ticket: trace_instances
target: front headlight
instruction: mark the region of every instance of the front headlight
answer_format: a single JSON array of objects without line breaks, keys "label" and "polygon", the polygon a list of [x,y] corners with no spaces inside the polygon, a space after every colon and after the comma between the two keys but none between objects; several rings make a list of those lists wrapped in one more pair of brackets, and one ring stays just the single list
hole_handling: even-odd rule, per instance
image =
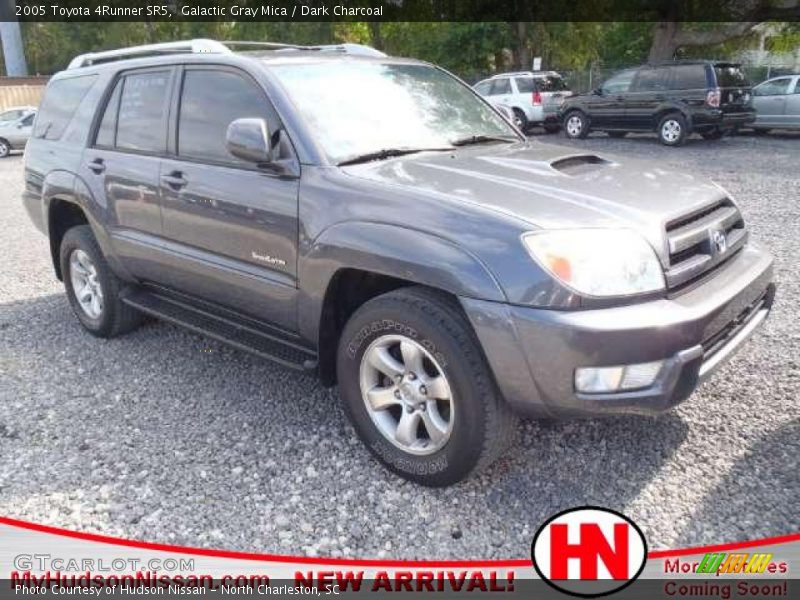
[{"label": "front headlight", "polygon": [[532,257],[543,267],[566,286],[581,294],[592,296],[620,296],[640,294],[665,289],[662,269],[654,250],[644,238],[630,230],[618,229],[577,229],[535,232],[524,234],[521,239]]}]

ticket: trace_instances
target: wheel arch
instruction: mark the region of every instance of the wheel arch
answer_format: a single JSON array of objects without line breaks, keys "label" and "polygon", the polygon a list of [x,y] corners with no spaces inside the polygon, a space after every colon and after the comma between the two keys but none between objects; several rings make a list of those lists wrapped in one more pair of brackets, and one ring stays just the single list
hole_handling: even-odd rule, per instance
[{"label": "wheel arch", "polygon": [[59,280],[63,280],[60,262],[60,249],[64,236],[69,229],[79,225],[90,224],[88,216],[82,206],[72,197],[56,195],[47,199],[46,206],[46,221],[50,247],[51,259],[56,276]]},{"label": "wheel arch", "polygon": [[391,290],[409,286],[423,286],[454,296],[465,296],[501,302],[506,300],[504,293],[486,266],[475,256],[449,241],[425,232],[382,223],[348,222],[331,227],[318,237],[301,260],[299,275],[301,291],[298,304],[298,321],[301,335],[318,346],[320,379],[327,385],[335,383],[335,358],[339,336],[348,318],[367,300]]},{"label": "wheel arch", "polygon": [[658,132],[658,128],[661,121],[664,117],[671,113],[678,113],[685,119],[688,129],[687,134],[692,132],[693,128],[693,124],[691,116],[691,113],[686,106],[671,104],[665,104],[658,108],[655,114],[653,125],[653,131]]}]

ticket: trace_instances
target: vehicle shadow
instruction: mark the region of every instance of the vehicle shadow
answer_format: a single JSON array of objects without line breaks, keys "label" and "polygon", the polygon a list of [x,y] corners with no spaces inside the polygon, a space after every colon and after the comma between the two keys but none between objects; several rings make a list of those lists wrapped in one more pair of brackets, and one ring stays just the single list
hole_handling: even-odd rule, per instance
[{"label": "vehicle shadow", "polygon": [[484,558],[516,556],[545,518],[564,508],[591,503],[624,511],[686,438],[688,426],[674,413],[658,418],[626,417],[566,422],[522,422],[516,444],[486,472],[448,489],[423,489],[389,474],[366,452],[342,413],[336,391],[324,389],[314,377],[293,372],[160,322],[149,322],[135,332],[113,340],[96,339],[80,329],[63,294],[56,294],[0,306],[0,514],[138,539],[240,550],[302,554],[324,531],[337,532],[337,548],[320,546],[319,554],[376,556],[388,541],[395,557],[475,557],[475,543],[486,541]]},{"label": "vehicle shadow", "polygon": [[[800,524],[800,506],[797,501],[800,496],[800,419],[796,419],[785,424],[776,431],[767,434],[749,450],[727,471],[726,475],[705,498],[703,503],[685,525],[675,545],[679,547],[702,544],[709,539],[728,542],[756,539],[776,535],[775,523],[782,524],[789,523]],[[729,517],[732,513],[741,515],[741,519],[732,523]],[[796,529],[782,532],[786,534],[797,533]],[[732,531],[736,532],[734,538],[730,540]],[[720,511],[720,506],[726,506],[725,511]]]}]

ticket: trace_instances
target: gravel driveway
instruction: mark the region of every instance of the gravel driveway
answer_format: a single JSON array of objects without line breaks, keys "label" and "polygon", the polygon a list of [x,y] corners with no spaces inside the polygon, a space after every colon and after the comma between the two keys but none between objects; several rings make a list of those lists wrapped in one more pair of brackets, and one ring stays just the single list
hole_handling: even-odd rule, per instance
[{"label": "gravel driveway", "polygon": [[737,197],[754,237],[775,254],[779,293],[773,316],[742,352],[685,404],[658,419],[635,417],[549,424],[522,423],[518,443],[491,472],[446,490],[423,489],[390,476],[369,456],[344,418],[335,392],[323,389],[312,377],[299,375],[166,324],[152,322],[126,337],[104,342],[82,332],[49,265],[47,241],[30,224],[20,202],[22,159],[17,156],[0,161],[0,503],[2,515],[81,530],[154,541],[240,550],[332,556],[417,558],[527,558],[532,535],[545,518],[560,509],[590,503],[622,510],[642,526],[652,547],[661,549],[797,532],[800,521],[800,409],[800,278],[800,136],[734,137],[715,142],[693,139],[683,149],[662,148],[651,135],[615,141],[601,135],[570,144],[561,136],[538,136],[542,142],[569,145],[577,150],[654,158],[674,168],[714,177]]}]

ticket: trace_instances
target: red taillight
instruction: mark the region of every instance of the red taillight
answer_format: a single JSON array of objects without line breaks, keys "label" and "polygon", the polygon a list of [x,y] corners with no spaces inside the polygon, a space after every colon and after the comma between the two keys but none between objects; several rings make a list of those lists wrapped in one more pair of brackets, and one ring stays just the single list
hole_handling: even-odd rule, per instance
[{"label": "red taillight", "polygon": [[708,92],[706,100],[706,104],[710,107],[719,108],[721,100],[721,93],[718,88]]},{"label": "red taillight", "polygon": [[542,100],[541,93],[538,91],[534,91],[532,94],[532,103],[534,106],[538,106],[542,104]]}]

